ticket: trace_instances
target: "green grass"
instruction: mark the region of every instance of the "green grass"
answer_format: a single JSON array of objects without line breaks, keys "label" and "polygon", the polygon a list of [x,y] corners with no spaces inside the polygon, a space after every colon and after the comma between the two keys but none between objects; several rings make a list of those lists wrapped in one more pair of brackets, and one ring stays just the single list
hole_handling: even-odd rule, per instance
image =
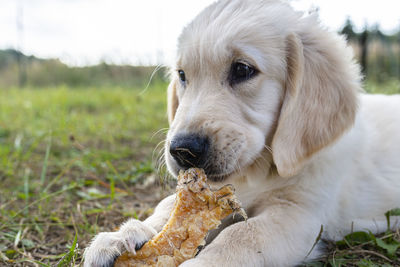
[{"label": "green grass", "polygon": [[[383,266],[387,267],[394,266],[400,266],[400,228],[395,232],[390,231],[390,222],[389,218],[392,216],[400,216],[400,209],[395,209],[385,213],[388,221],[388,230],[384,233],[377,236],[374,235],[368,230],[357,232],[353,232],[345,236],[343,240],[336,242],[324,240],[327,248],[327,254],[320,259],[303,265],[303,267],[332,267],[349,266],[372,267]],[[315,242],[319,241],[324,227],[321,227],[321,231],[319,236]]]},{"label": "green grass", "polygon": [[[106,88],[78,88],[59,87],[55,88],[9,89],[0,91],[0,266],[73,266],[81,263],[83,249],[97,232],[113,229],[129,217],[144,218],[150,214],[158,201],[170,193],[170,189],[161,187],[151,182],[159,179],[153,163],[158,157],[167,126],[166,107],[166,84],[161,83],[152,86],[142,93],[142,88],[130,89],[114,87]],[[384,247],[387,243],[392,250],[399,238],[399,233],[386,233],[378,238],[364,235],[364,243],[352,243],[351,239],[344,243],[330,243],[330,253],[313,266],[392,266],[399,266],[399,250],[393,254]],[[365,83],[368,92],[400,93],[399,82],[392,81],[385,86],[377,86],[372,83]]]},{"label": "green grass", "polygon": [[[82,250],[94,234],[101,230],[112,229],[128,217],[135,216],[143,219],[149,214],[157,201],[163,196],[168,194],[168,190],[160,191],[158,186],[140,185],[144,180],[155,173],[153,162],[157,155],[153,153],[158,143],[163,140],[165,131],[158,131],[167,127],[166,108],[166,84],[156,84],[146,90],[114,88],[99,89],[95,88],[75,89],[63,87],[38,89],[12,89],[0,91],[0,265],[33,265],[33,262],[51,265],[67,266],[80,262]],[[72,242],[77,235],[77,246]]]}]

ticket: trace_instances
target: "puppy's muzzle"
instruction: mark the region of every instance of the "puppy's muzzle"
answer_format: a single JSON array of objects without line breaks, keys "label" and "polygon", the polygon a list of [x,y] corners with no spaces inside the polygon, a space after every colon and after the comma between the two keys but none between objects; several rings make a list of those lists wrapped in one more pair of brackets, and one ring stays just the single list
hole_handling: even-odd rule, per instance
[{"label": "puppy's muzzle", "polygon": [[209,151],[209,138],[195,134],[180,134],[175,136],[172,140],[170,144],[170,153],[177,163],[181,168],[186,169],[193,167],[203,168],[205,165]]}]

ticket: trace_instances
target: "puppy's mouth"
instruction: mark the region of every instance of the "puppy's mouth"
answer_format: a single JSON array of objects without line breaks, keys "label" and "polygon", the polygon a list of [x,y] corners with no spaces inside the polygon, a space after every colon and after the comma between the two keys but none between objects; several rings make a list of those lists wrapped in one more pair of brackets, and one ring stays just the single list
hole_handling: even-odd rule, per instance
[{"label": "puppy's mouth", "polygon": [[204,170],[206,175],[207,175],[208,180],[215,182],[221,182],[226,179],[238,170],[235,169],[222,171],[213,169],[205,168]]},{"label": "puppy's mouth", "polygon": [[[199,168],[203,169],[206,175],[208,180],[214,182],[221,182],[228,178],[230,176],[238,170],[234,170],[226,172],[218,172],[218,170],[212,170],[209,168],[205,168],[193,166],[193,168]],[[181,168],[177,167],[178,171],[175,173],[179,173],[179,170],[184,170],[188,168]]]},{"label": "puppy's mouth", "polygon": [[[208,180],[214,182],[221,182],[225,180],[235,173],[240,172],[241,167],[240,167],[234,166],[236,167],[231,166],[227,168],[219,168],[218,164],[215,165],[210,162],[206,162],[206,164],[202,166],[190,165],[192,166],[184,166],[186,167],[179,165],[175,160],[173,166],[174,164],[175,174],[179,173],[179,170],[185,170],[189,168],[198,168],[203,169],[206,175]],[[232,164],[228,162],[224,162],[223,165],[232,165]]]}]

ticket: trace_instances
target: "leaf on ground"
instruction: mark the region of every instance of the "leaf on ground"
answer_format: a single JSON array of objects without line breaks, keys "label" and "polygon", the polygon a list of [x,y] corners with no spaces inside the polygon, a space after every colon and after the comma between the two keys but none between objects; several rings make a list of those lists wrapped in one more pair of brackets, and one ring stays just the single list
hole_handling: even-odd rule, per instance
[{"label": "leaf on ground", "polygon": [[28,239],[23,239],[22,238],[21,243],[26,249],[30,249],[35,247],[35,243],[32,240]]},{"label": "leaf on ground", "polygon": [[339,246],[344,246],[348,245],[353,246],[363,244],[374,240],[373,235],[370,234],[366,232],[358,231],[360,232],[354,232],[349,234],[345,236],[343,240],[337,242],[336,244]]},{"label": "leaf on ground", "polygon": [[76,194],[82,198],[82,199],[87,200],[93,200],[97,199],[106,198],[110,195],[109,194],[105,194],[99,190],[95,188],[89,188],[88,190],[84,191],[82,190],[76,191]]},{"label": "leaf on ground", "polygon": [[390,221],[390,217],[393,216],[400,216],[400,208],[397,208],[390,210],[385,213],[385,215],[387,222],[387,226],[389,232],[391,228]]},{"label": "leaf on ground", "polygon": [[376,238],[376,245],[381,248],[385,250],[389,256],[394,256],[398,248],[399,249],[400,247],[400,243],[394,240],[393,240],[389,243],[380,238]]},{"label": "leaf on ground", "polygon": [[17,255],[17,251],[12,249],[8,249],[10,250],[6,250],[5,253],[6,257],[10,258],[8,259],[12,259]]},{"label": "leaf on ground", "polygon": [[397,209],[393,209],[385,213],[386,216],[400,216],[400,208],[395,208]]}]

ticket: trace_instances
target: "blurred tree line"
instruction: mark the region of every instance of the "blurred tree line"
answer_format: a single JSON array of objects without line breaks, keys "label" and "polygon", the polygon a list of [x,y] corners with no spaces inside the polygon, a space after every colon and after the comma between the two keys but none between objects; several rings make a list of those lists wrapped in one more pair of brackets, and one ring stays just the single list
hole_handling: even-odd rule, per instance
[{"label": "blurred tree line", "polygon": [[371,27],[365,26],[361,32],[356,32],[354,29],[354,25],[349,17],[346,21],[344,26],[340,32],[341,34],[345,35],[349,43],[354,49],[356,58],[360,64],[365,78],[369,81],[377,83],[383,83],[395,79],[400,80],[400,29],[396,32],[392,34],[386,34],[381,31],[379,25],[374,25]]},{"label": "blurred tree line", "polygon": [[34,56],[27,56],[18,51],[11,49],[6,50],[0,50],[0,88],[19,87],[42,87],[66,85],[72,87],[102,87],[115,86],[135,88],[145,87],[150,80],[154,82],[166,81],[165,69],[156,70],[155,66],[143,66],[115,65],[103,63],[94,66],[78,67],[72,67],[68,66],[57,59],[40,59]]},{"label": "blurred tree line", "polygon": [[[0,50],[0,88],[29,86],[30,87],[40,87],[66,85],[72,87],[99,87],[116,86],[137,88],[138,87],[144,87],[149,82],[156,67],[152,66],[143,66],[115,65],[103,63],[94,66],[78,67],[71,67],[64,64],[60,61],[56,59],[40,59],[33,56],[27,56],[18,51],[11,49],[6,50]],[[348,18],[340,32],[345,36],[355,52],[355,56],[361,65],[366,81],[380,84],[395,80],[398,84],[400,80],[400,30],[390,35],[384,33],[379,29],[379,25],[375,25],[371,27],[365,27],[363,31],[359,32],[355,32],[353,22]],[[153,82],[162,81],[166,80],[166,70],[162,69],[157,71],[152,79]]]}]

